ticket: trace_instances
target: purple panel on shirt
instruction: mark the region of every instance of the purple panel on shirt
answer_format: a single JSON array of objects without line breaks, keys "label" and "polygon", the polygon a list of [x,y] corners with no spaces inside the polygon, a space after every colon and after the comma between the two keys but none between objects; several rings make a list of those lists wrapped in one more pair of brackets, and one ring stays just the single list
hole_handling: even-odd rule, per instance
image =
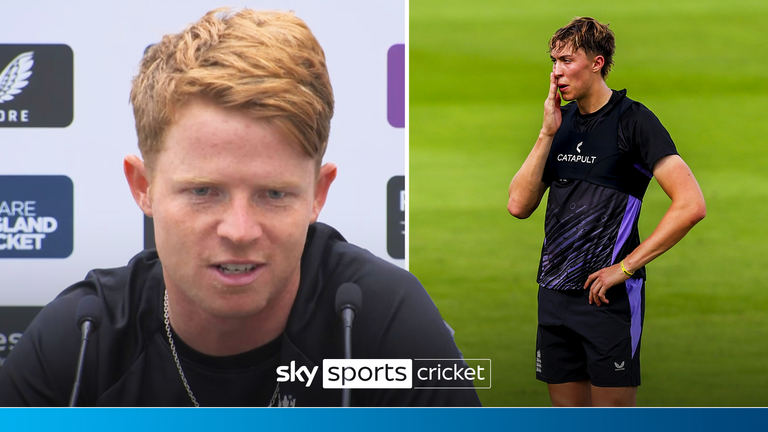
[{"label": "purple panel on shirt", "polygon": [[649,178],[651,178],[653,177],[652,173],[647,170],[640,165],[639,163],[635,163],[634,166],[638,170]]},{"label": "purple panel on shirt", "polygon": [[397,128],[403,128],[405,125],[405,51],[404,44],[397,44],[390,47],[388,52],[387,81],[387,115],[390,125]]},{"label": "purple panel on shirt", "polygon": [[632,349],[632,357],[633,359],[640,339],[642,328],[641,292],[643,281],[642,279],[631,278],[624,282],[626,283],[628,298],[630,303],[631,321],[630,329]]},{"label": "purple panel on shirt", "polygon": [[630,195],[628,199],[627,205],[614,248],[612,258],[612,262],[616,262],[619,251],[626,241],[631,233],[634,225],[638,218],[642,203],[640,200]]}]

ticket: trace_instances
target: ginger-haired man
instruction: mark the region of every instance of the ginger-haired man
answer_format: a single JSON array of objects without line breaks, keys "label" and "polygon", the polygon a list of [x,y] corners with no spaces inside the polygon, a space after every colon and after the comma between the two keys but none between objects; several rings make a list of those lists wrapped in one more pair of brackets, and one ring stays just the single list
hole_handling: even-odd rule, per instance
[{"label": "ginger-haired man", "polygon": [[[640,378],[639,351],[644,312],[645,265],[669,249],[705,216],[706,210],[702,193],[690,169],[679,155],[671,138],[654,114],[643,105],[626,97],[626,91],[610,90],[605,81],[613,63],[615,44],[614,34],[607,26],[591,18],[578,18],[556,32],[549,44],[553,67],[542,127],[534,147],[509,186],[508,210],[516,218],[528,218],[537,207],[549,187],[545,226],[545,237],[538,274],[539,292],[536,376],[547,384],[553,406],[634,406]],[[641,243],[637,226],[642,198],[653,176],[673,202],[650,237]],[[572,102],[561,107],[561,99]]]},{"label": "ginger-haired man", "polygon": [[[214,10],[179,34],[168,35],[146,52],[131,91],[141,157],[127,156],[123,168],[134,199],[145,214],[153,218],[157,248],[137,254],[125,268],[91,271],[85,280],[70,287],[39,314],[0,372],[0,405],[66,406],[75,376],[79,333],[73,319],[80,299],[95,294],[103,308],[104,319],[88,350],[78,406],[339,406],[342,391],[323,388],[320,367],[326,358],[344,358],[342,327],[334,309],[337,288],[348,281],[359,285],[364,301],[353,332],[353,359],[459,358],[451,333],[424,289],[412,275],[346,242],[334,228],[316,222],[337,171],[335,164],[321,163],[329,137],[334,101],[323,50],[305,23],[291,13],[245,11]],[[443,406],[479,404],[475,390],[386,390],[352,391],[352,406]],[[304,370],[303,379],[279,380],[278,367],[290,366],[291,370]]]}]

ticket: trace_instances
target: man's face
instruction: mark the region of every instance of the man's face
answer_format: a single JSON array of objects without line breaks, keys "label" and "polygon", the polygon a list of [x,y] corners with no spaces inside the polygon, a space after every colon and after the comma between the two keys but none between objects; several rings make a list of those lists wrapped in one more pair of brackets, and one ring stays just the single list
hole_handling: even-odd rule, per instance
[{"label": "man's face", "polygon": [[571,46],[562,44],[550,53],[553,64],[553,70],[562,99],[566,101],[578,100],[590,94],[593,86],[597,80],[602,80],[598,69],[595,74],[595,56],[590,56],[581,48],[574,52]]},{"label": "man's face", "polygon": [[323,204],[330,181],[324,183],[327,165],[322,168],[317,182],[315,161],[302,152],[288,136],[263,120],[253,119],[241,111],[223,108],[202,99],[194,99],[179,108],[175,121],[167,132],[162,150],[157,157],[150,180],[148,197],[155,226],[156,245],[163,267],[166,285],[213,316],[230,318],[252,316],[286,292],[299,286],[300,261],[309,224],[315,221]]}]

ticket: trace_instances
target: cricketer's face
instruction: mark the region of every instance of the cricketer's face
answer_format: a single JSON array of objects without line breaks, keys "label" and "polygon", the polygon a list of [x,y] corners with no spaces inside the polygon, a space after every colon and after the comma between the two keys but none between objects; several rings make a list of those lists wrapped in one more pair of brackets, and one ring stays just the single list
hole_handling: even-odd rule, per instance
[{"label": "cricketer's face", "polygon": [[579,100],[589,95],[594,85],[602,78],[599,71],[600,69],[595,62],[596,57],[587,55],[583,48],[573,51],[571,46],[562,44],[550,53],[553,64],[553,70],[562,99],[566,101]]},{"label": "cricketer's face", "polygon": [[206,313],[221,318],[240,318],[254,315],[277,300],[286,290],[297,289],[300,276],[300,262],[309,225],[317,219],[336,169],[331,163],[317,170],[315,161],[304,153],[289,135],[263,120],[250,118],[244,111],[223,108],[204,99],[193,99],[179,108],[175,121],[166,132],[163,148],[157,156],[149,184],[148,198],[155,227],[155,239],[167,287],[177,295],[182,295]]}]

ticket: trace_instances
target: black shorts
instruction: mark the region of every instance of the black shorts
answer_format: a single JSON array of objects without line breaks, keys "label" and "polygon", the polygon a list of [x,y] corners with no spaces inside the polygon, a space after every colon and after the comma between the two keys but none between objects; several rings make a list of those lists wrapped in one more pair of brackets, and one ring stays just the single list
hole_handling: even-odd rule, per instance
[{"label": "black shorts", "polygon": [[550,384],[557,384],[589,379],[594,386],[603,387],[640,386],[640,368],[639,355],[645,304],[645,282],[640,279],[629,279],[623,284],[608,289],[606,296],[610,303],[602,303],[600,307],[589,303],[588,296],[589,291],[584,289],[562,290],[539,289],[538,302],[538,317],[539,321],[536,346],[536,378]]}]

